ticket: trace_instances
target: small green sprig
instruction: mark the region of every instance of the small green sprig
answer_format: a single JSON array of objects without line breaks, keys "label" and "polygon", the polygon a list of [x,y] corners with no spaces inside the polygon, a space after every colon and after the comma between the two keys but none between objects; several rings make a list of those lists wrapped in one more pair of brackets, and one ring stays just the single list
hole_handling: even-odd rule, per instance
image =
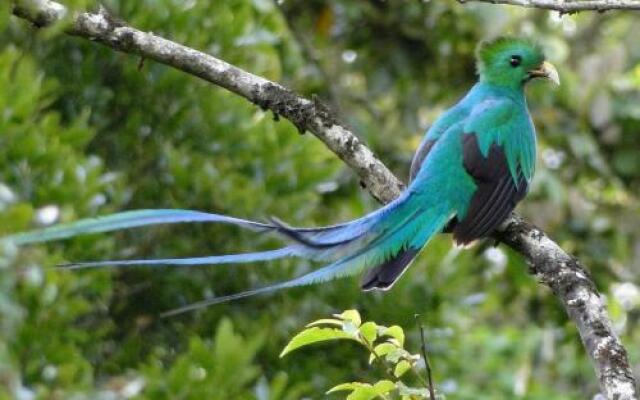
[{"label": "small green sprig", "polygon": [[[384,372],[385,378],[374,383],[356,382],[342,383],[328,390],[326,394],[344,391],[348,393],[346,400],[367,400],[378,399],[389,400],[393,399],[410,400],[426,399],[433,400],[444,399],[443,395],[431,396],[433,389],[419,372],[417,366],[422,356],[418,354],[412,354],[404,348],[405,336],[403,328],[397,325],[387,327],[379,325],[372,321],[363,322],[360,313],[356,310],[347,310],[339,314],[334,314],[332,318],[320,319],[310,323],[302,331],[295,335],[282,351],[279,357],[283,357],[293,351],[308,345],[326,341],[343,339],[355,341],[368,350],[369,354],[369,364],[377,364]],[[422,387],[413,387],[402,381],[410,370],[421,383]]]}]

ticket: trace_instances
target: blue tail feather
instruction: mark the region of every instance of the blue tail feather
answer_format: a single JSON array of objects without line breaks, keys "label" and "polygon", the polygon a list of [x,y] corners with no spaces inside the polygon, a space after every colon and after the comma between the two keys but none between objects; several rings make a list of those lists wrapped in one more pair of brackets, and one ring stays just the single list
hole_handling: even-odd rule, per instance
[{"label": "blue tail feather", "polygon": [[[325,249],[350,243],[361,235],[353,234],[348,238],[340,240],[328,241],[318,241],[309,237],[314,235],[307,235],[308,231],[303,228],[302,229],[290,227],[282,221],[274,217],[273,216],[270,220],[275,227],[278,233],[298,243],[311,248],[318,249]],[[351,228],[353,227],[349,225],[338,228],[344,230]],[[336,230],[335,226],[325,229],[329,230]],[[317,229],[314,233],[318,233]]]},{"label": "blue tail feather", "polygon": [[[277,231],[284,226],[258,222],[217,214],[191,210],[171,209],[144,209],[123,212],[101,217],[83,219],[75,222],[61,224],[50,227],[29,232],[14,234],[0,239],[4,241],[10,241],[17,245],[22,245],[64,239],[84,234],[97,233],[102,233],[153,225],[183,223],[198,222],[209,223],[213,222],[231,224],[259,232]],[[280,232],[285,236],[304,245],[312,241],[339,240],[349,240],[366,233],[370,224],[373,220],[373,213],[360,219],[342,224],[316,228],[291,228],[287,226],[286,233]],[[296,232],[299,236],[289,233]]]},{"label": "blue tail feather", "polygon": [[[348,261],[352,261],[358,256],[354,256],[346,260],[342,260],[306,274],[291,280],[264,287],[233,294],[206,299],[189,305],[165,312],[160,316],[165,317],[171,316],[217,304],[223,303],[249,297],[256,295],[274,292],[282,289],[308,285],[330,280],[340,276],[345,276],[357,272],[344,267],[349,267]],[[345,275],[337,275],[342,271]]]},{"label": "blue tail feather", "polygon": [[165,313],[165,317],[210,305],[293,287],[313,284],[355,274],[367,269],[382,265],[409,246],[419,249],[450,219],[450,212],[445,204],[430,205],[431,199],[420,196],[414,198],[406,192],[395,201],[359,219],[338,225],[316,228],[298,228],[290,227],[276,220],[272,223],[261,223],[217,214],[187,210],[172,210],[168,209],[127,211],[103,217],[87,219],[3,238],[19,245],[67,238],[82,234],[104,232],[153,225],[192,222],[214,222],[231,224],[259,232],[273,232],[293,241],[289,245],[276,250],[215,256],[167,259],[143,259],[87,262],[68,264],[63,267],[70,269],[95,268],[110,266],[118,267],[144,265],[152,266],[165,265],[188,266],[210,264],[226,264],[273,260],[291,256],[330,262],[326,266],[293,279],[265,287],[226,296],[212,298]]},{"label": "blue tail feather", "polygon": [[272,225],[216,214],[189,210],[157,209],[148,209],[144,210],[127,211],[102,217],[84,219],[74,222],[54,226],[31,232],[21,233],[2,238],[2,240],[7,240],[19,245],[49,241],[68,238],[82,234],[107,232],[151,225],[180,223],[197,222],[215,222],[232,224],[256,231],[267,231],[275,229]]},{"label": "blue tail feather", "polygon": [[412,238],[419,237],[425,239],[418,248],[425,244],[446,224],[450,217],[444,208],[441,212],[423,212],[416,210],[398,223],[387,232],[378,236],[364,248],[331,264],[293,279],[268,286],[229,295],[210,298],[163,313],[163,317],[171,316],[218,304],[262,294],[271,293],[282,289],[308,285],[327,281],[355,274],[384,262],[404,249]]},{"label": "blue tail feather", "polygon": [[294,249],[290,247],[284,247],[279,249],[260,252],[211,256],[188,258],[154,259],[120,260],[85,262],[72,263],[59,265],[60,268],[67,269],[81,269],[103,267],[142,266],[169,266],[167,265],[180,266],[213,265],[227,264],[246,263],[261,261],[267,261],[279,259],[296,255]]},{"label": "blue tail feather", "polygon": [[[84,234],[101,233],[154,225],[197,222],[208,223],[213,222],[231,224],[259,232],[275,232],[293,241],[292,250],[297,256],[309,259],[329,261],[335,259],[331,253],[336,247],[350,243],[369,232],[379,210],[357,220],[332,226],[313,228],[292,228],[281,223],[275,224],[261,223],[223,215],[190,210],[156,209],[143,209],[123,212],[101,217],[83,219],[75,222],[61,224],[30,232],[20,233],[1,238],[2,241],[10,241],[15,244],[22,245],[64,239]],[[74,264],[77,268],[115,265],[114,262],[92,262],[81,266]],[[159,260],[156,264],[185,265],[189,260],[177,261]],[[199,257],[192,261],[196,262],[216,264],[218,259],[213,258]],[[118,265],[143,265],[143,260],[131,260],[131,263],[118,261]],[[145,265],[156,265],[150,259]]]},{"label": "blue tail feather", "polygon": [[309,247],[315,247],[319,248],[336,245],[344,245],[359,239],[373,231],[380,231],[380,224],[386,222],[388,214],[392,213],[402,206],[407,204],[408,195],[406,191],[401,196],[384,207],[374,211],[358,219],[344,223],[330,226],[309,228],[291,227],[283,223],[277,219],[272,219],[273,225],[280,234]]}]

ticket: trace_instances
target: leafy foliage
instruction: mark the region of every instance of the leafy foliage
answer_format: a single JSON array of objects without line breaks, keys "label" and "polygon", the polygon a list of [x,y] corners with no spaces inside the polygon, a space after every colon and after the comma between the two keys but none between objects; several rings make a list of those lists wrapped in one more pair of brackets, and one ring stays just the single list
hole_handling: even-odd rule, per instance
[{"label": "leafy foliage", "polygon": [[360,313],[356,310],[347,310],[340,314],[335,314],[333,319],[321,319],[308,324],[306,329],[294,336],[281,353],[282,357],[295,350],[315,343],[339,339],[347,339],[357,342],[369,352],[369,364],[376,363],[386,374],[389,379],[381,379],[374,383],[352,382],[339,384],[328,390],[327,394],[338,392],[348,391],[347,400],[369,400],[377,398],[388,399],[393,395],[403,400],[424,399],[429,399],[428,386],[423,388],[411,387],[404,383],[405,375],[408,371],[413,371],[415,375],[426,386],[426,381],[422,378],[417,367],[421,358],[420,354],[412,354],[404,349],[404,341],[405,337],[403,329],[396,325],[389,327],[378,325],[374,322],[370,321],[362,323]]}]

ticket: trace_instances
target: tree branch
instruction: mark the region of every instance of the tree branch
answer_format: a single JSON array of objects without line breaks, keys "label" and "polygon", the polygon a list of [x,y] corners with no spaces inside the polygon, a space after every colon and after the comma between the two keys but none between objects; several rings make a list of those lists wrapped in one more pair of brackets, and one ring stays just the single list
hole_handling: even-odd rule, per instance
[{"label": "tree branch", "polygon": [[[208,81],[243,97],[263,108],[289,119],[301,132],[309,131],[321,140],[357,174],[366,188],[375,198],[384,203],[391,201],[401,193],[403,185],[348,128],[340,124],[329,110],[318,101],[303,98],[284,87],[206,54],[155,35],[135,29],[112,17],[102,8],[98,13],[80,13],[72,17],[67,33],[101,43],[116,50],[152,59]],[[588,273],[575,258],[565,252],[543,232],[514,214],[494,236],[524,256],[531,267],[531,272],[558,297],[577,328],[597,374],[602,392],[608,399],[625,400],[638,400],[635,383],[625,350],[613,329],[602,299]],[[67,12],[63,5],[49,0],[31,0],[14,2],[13,13],[39,27],[50,25],[63,18]],[[533,2],[550,2],[542,0],[529,0]],[[622,3],[613,0],[606,3]]]},{"label": "tree branch", "polygon": [[[147,32],[137,30],[110,16],[106,10],[102,9],[97,13],[80,13],[72,18],[71,26],[67,29],[67,33],[101,43],[116,50],[152,59],[203,79],[226,89],[247,99],[265,110],[269,110],[290,120],[301,132],[310,131],[321,140],[349,166],[356,172],[362,183],[373,195],[377,200],[385,203],[397,197],[404,185],[373,154],[362,142],[345,127],[338,123],[336,118],[328,108],[317,99],[309,100],[299,96],[281,85],[245,71],[214,57]],[[38,27],[47,26],[64,17],[65,9],[61,4],[47,0],[16,1],[12,12],[17,16],[28,20]]]},{"label": "tree branch", "polygon": [[640,10],[640,0],[457,0],[461,3],[474,2],[482,2],[494,4],[512,5],[529,8],[535,8],[551,10],[569,14],[584,11],[596,11],[603,12],[609,10]]},{"label": "tree branch", "polygon": [[576,325],[584,345],[591,359],[600,382],[600,387],[607,399],[638,399],[635,379],[629,364],[626,351],[612,327],[604,302],[588,272],[576,258],[567,253],[541,230],[514,214],[493,237],[506,244],[525,257],[530,267],[530,273],[550,288],[560,300],[567,313]]}]

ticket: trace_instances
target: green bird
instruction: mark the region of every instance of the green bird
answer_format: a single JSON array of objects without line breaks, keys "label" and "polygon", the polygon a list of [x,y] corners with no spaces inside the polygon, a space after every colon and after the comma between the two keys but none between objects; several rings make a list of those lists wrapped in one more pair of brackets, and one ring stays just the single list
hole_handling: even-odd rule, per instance
[{"label": "green bird", "polygon": [[399,198],[379,209],[358,219],[333,226],[313,228],[293,228],[275,219],[265,223],[255,222],[207,212],[165,209],[129,211],[5,237],[18,245],[67,238],[80,234],[111,231],[148,225],[190,222],[215,222],[232,224],[260,232],[271,232],[279,235],[290,243],[276,250],[248,253],[193,258],[105,261],[69,264],[74,268],[139,265],[188,265],[242,263],[295,257],[324,262],[328,265],[294,279],[269,286],[225,296],[211,298],[168,312],[173,314],[213,304],[286,288],[317,283],[364,272],[360,286],[365,290],[390,288],[435,234],[445,231],[452,234],[455,242],[464,245],[491,234],[505,219],[526,194],[535,170],[536,148],[535,129],[528,110],[524,92],[527,83],[536,78],[545,78],[559,84],[559,77],[555,68],[547,62],[541,48],[530,41],[506,37],[482,43],[476,53],[479,80],[459,102],[440,116],[428,130],[412,162],[409,185]]}]

